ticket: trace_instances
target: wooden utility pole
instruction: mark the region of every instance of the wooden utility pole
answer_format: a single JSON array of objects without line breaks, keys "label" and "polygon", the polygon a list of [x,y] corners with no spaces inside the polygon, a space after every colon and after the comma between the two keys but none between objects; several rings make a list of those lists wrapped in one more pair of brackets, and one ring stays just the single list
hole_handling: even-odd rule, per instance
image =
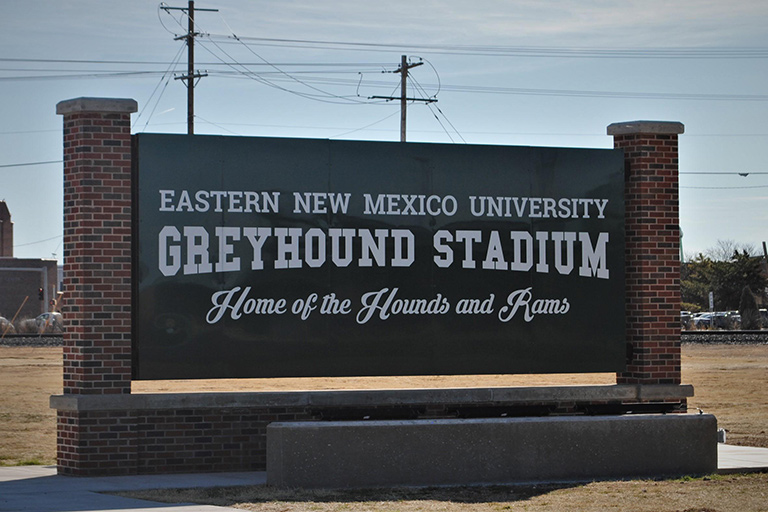
[{"label": "wooden utility pole", "polygon": [[[186,35],[176,37],[175,40],[186,39],[188,51],[187,74],[180,76],[174,78],[177,80],[185,80],[187,89],[187,132],[190,136],[194,134],[194,88],[197,80],[207,75],[207,73],[194,72],[194,38],[200,34],[195,31],[194,14],[195,16],[195,5],[193,0],[189,0],[187,8],[162,6],[165,11],[174,10],[187,11],[188,23],[188,31]],[[198,9],[199,11],[212,12],[218,12],[218,9]]]},{"label": "wooden utility pole", "polygon": [[409,66],[407,62],[407,55],[401,55],[401,65],[399,70],[401,74],[401,98],[400,96],[401,114],[400,141],[405,143],[406,139],[406,112],[407,106],[406,95],[407,79],[409,67],[414,67],[422,63],[415,64],[414,66]]},{"label": "wooden utility pole", "polygon": [[[406,135],[407,101],[419,101],[427,103],[433,103],[438,101],[434,98],[407,98],[406,92],[407,90],[407,85],[408,69],[422,65],[424,62],[408,63],[406,55],[402,55],[400,67],[394,73],[401,73],[401,93],[399,97],[401,108],[400,141],[405,143]],[[371,96],[370,99],[377,99],[396,100],[398,97]]]}]

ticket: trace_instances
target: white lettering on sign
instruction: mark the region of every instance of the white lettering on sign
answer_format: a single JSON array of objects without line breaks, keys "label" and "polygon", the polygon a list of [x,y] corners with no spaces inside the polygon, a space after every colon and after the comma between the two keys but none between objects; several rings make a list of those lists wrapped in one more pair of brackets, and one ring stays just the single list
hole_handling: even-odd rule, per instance
[{"label": "white lettering on sign", "polygon": [[536,315],[565,315],[570,309],[570,305],[567,298],[559,299],[533,299],[532,287],[514,291],[508,295],[506,305],[500,308],[498,317],[501,322],[509,322],[520,311],[525,322],[530,322],[534,319]]},{"label": "white lettering on sign", "polygon": [[278,213],[280,192],[230,191],[213,191],[201,190],[191,193],[186,190],[159,190],[160,198],[159,212],[196,212],[200,213],[213,212],[219,213],[223,212],[230,213]]},{"label": "white lettering on sign", "polygon": [[453,216],[457,210],[457,202],[454,196],[448,195],[444,196],[428,195],[377,194],[375,198],[370,194],[363,194],[365,207],[363,213],[367,215],[373,215],[436,216],[440,215]]},{"label": "white lettering on sign", "polygon": [[[461,265],[464,269],[506,270],[524,272],[530,271],[534,266],[537,273],[550,273],[549,263],[553,262],[558,274],[569,275],[576,266],[575,255],[578,246],[580,258],[579,275],[585,277],[595,277],[609,280],[610,274],[607,264],[607,245],[609,241],[609,233],[599,233],[594,244],[590,234],[586,232],[542,232],[512,231],[504,233],[494,230],[484,239],[482,230],[438,230],[433,237],[433,243],[436,253],[433,258],[434,264],[441,268],[450,268],[454,263],[456,250],[462,256]],[[483,254],[484,258],[478,262],[477,256]]]},{"label": "white lettering on sign", "polygon": [[[158,234],[158,268],[164,276],[205,274],[213,272],[237,272],[242,269],[241,258],[234,256],[237,246],[248,253],[251,270],[263,270],[265,266],[265,253],[277,255],[271,262],[271,268],[278,269],[317,268],[329,263],[328,255],[333,266],[348,267],[354,260],[353,251],[358,251],[360,255],[356,260],[359,267],[410,267],[415,260],[415,238],[413,233],[406,229],[368,229],[330,228],[327,232],[320,229],[248,227],[216,227],[212,236],[203,226],[184,226],[183,233],[173,226],[164,226]],[[212,246],[219,250],[212,251]]]},{"label": "white lettering on sign", "polygon": [[558,199],[546,197],[511,197],[469,196],[470,210],[474,217],[502,217],[509,218],[513,217],[522,218],[590,218],[605,219],[605,209],[608,203],[608,199],[572,198],[562,198]]}]

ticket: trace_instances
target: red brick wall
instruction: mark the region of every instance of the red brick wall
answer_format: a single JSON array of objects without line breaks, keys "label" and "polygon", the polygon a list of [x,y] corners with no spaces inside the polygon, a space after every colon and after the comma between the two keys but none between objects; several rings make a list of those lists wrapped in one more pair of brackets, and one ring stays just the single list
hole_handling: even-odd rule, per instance
[{"label": "red brick wall", "polygon": [[67,322],[64,338],[64,394],[130,393],[131,361],[131,157],[130,114],[136,111],[136,101],[82,98],[59,103],[56,112],[64,116],[64,296],[62,311]]},{"label": "red brick wall", "polygon": [[74,476],[126,475],[137,474],[137,459],[138,455],[136,433],[136,417],[132,411],[91,411],[87,412],[69,411],[57,411],[57,461],[59,474]]},{"label": "red brick wall", "polygon": [[626,371],[617,375],[617,383],[662,384],[679,384],[681,380],[680,337],[680,286],[678,178],[678,134],[684,132],[681,123],[634,122],[612,124],[607,132],[614,136],[614,146],[625,151],[626,172],[625,176],[626,282],[626,336],[631,354]]},{"label": "red brick wall", "polygon": [[[502,401],[493,404],[449,403],[417,406],[317,407],[295,406],[196,408],[171,408],[146,410],[58,411],[59,442],[58,447],[59,473],[74,476],[89,476],[266,470],[266,426],[275,421],[315,421],[340,418],[353,420],[414,418],[427,419],[468,417],[509,417],[530,415],[533,408],[548,410],[551,415],[603,414],[607,407],[621,407],[621,402],[552,401],[520,404]],[[679,399],[674,405],[681,406]]]},{"label": "red brick wall", "polygon": [[266,426],[273,421],[305,421],[314,418],[303,409],[265,408],[261,409],[189,409],[142,411],[137,424],[138,474],[226,471],[266,471]]}]

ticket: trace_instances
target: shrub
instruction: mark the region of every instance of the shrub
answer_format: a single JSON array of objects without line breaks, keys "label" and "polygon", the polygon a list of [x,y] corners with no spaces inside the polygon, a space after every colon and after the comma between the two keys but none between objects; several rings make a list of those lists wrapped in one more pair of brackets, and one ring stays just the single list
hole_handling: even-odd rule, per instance
[{"label": "shrub", "polygon": [[741,317],[741,328],[745,330],[756,330],[760,329],[761,320],[755,297],[748,286],[743,287],[739,306],[739,310]]},{"label": "shrub", "polygon": [[7,334],[13,334],[17,331],[14,326],[11,322],[4,318],[0,316],[0,336]]},{"label": "shrub", "polygon": [[704,311],[704,308],[697,304],[693,303],[686,302],[682,302],[681,305],[681,309],[684,311],[689,311],[693,313],[698,313]]},{"label": "shrub", "polygon": [[17,333],[22,334],[39,334],[39,329],[37,324],[34,318],[24,318],[26,319],[17,320],[16,325],[15,324]]}]

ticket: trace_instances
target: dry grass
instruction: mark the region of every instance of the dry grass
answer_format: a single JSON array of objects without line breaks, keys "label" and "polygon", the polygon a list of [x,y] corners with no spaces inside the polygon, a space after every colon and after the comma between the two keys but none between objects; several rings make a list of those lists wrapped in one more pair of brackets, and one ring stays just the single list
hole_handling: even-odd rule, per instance
[{"label": "dry grass", "polygon": [[[768,474],[662,481],[595,482],[588,485],[468,488],[342,492],[309,492],[261,487],[182,491],[160,491],[143,496],[157,501],[210,503],[261,511],[392,511],[429,510],[494,512],[506,510],[549,511],[591,511],[614,510],[688,512],[768,511]],[[768,447],[768,345],[685,345],[683,349],[683,381],[694,385],[696,394],[689,402],[689,409],[700,408],[717,416],[719,425],[728,430],[728,443]],[[0,464],[15,464],[28,462],[55,463],[55,413],[48,408],[48,395],[61,393],[61,348],[0,348]],[[612,374],[592,375],[432,377],[343,379],[286,379],[223,381],[134,382],[133,392],[241,391],[303,389],[357,389],[368,388],[610,384],[615,382]]]},{"label": "dry grass", "polygon": [[[698,408],[716,415],[720,426],[728,430],[728,443],[768,447],[768,345],[684,345],[683,350],[683,382],[693,384],[696,395],[688,402],[691,410]],[[55,412],[48,408],[48,397],[62,391],[61,348],[0,347],[0,432],[0,464],[14,464],[36,462],[51,464],[55,463]],[[133,392],[237,391],[254,391],[304,389],[360,389],[383,388],[560,385],[591,384],[611,384],[615,382],[614,374],[566,375],[504,375],[441,377],[301,379],[256,379],[250,380],[137,382],[133,384]]]},{"label": "dry grass", "polygon": [[55,439],[56,413],[48,407],[49,395],[62,393],[62,349],[56,348],[0,347],[0,429],[0,465],[35,464],[55,464]]},{"label": "dry grass", "polygon": [[689,410],[701,409],[716,416],[720,427],[726,429],[728,444],[768,447],[768,345],[685,345],[682,351],[683,382],[694,384],[695,395],[689,402]]}]

